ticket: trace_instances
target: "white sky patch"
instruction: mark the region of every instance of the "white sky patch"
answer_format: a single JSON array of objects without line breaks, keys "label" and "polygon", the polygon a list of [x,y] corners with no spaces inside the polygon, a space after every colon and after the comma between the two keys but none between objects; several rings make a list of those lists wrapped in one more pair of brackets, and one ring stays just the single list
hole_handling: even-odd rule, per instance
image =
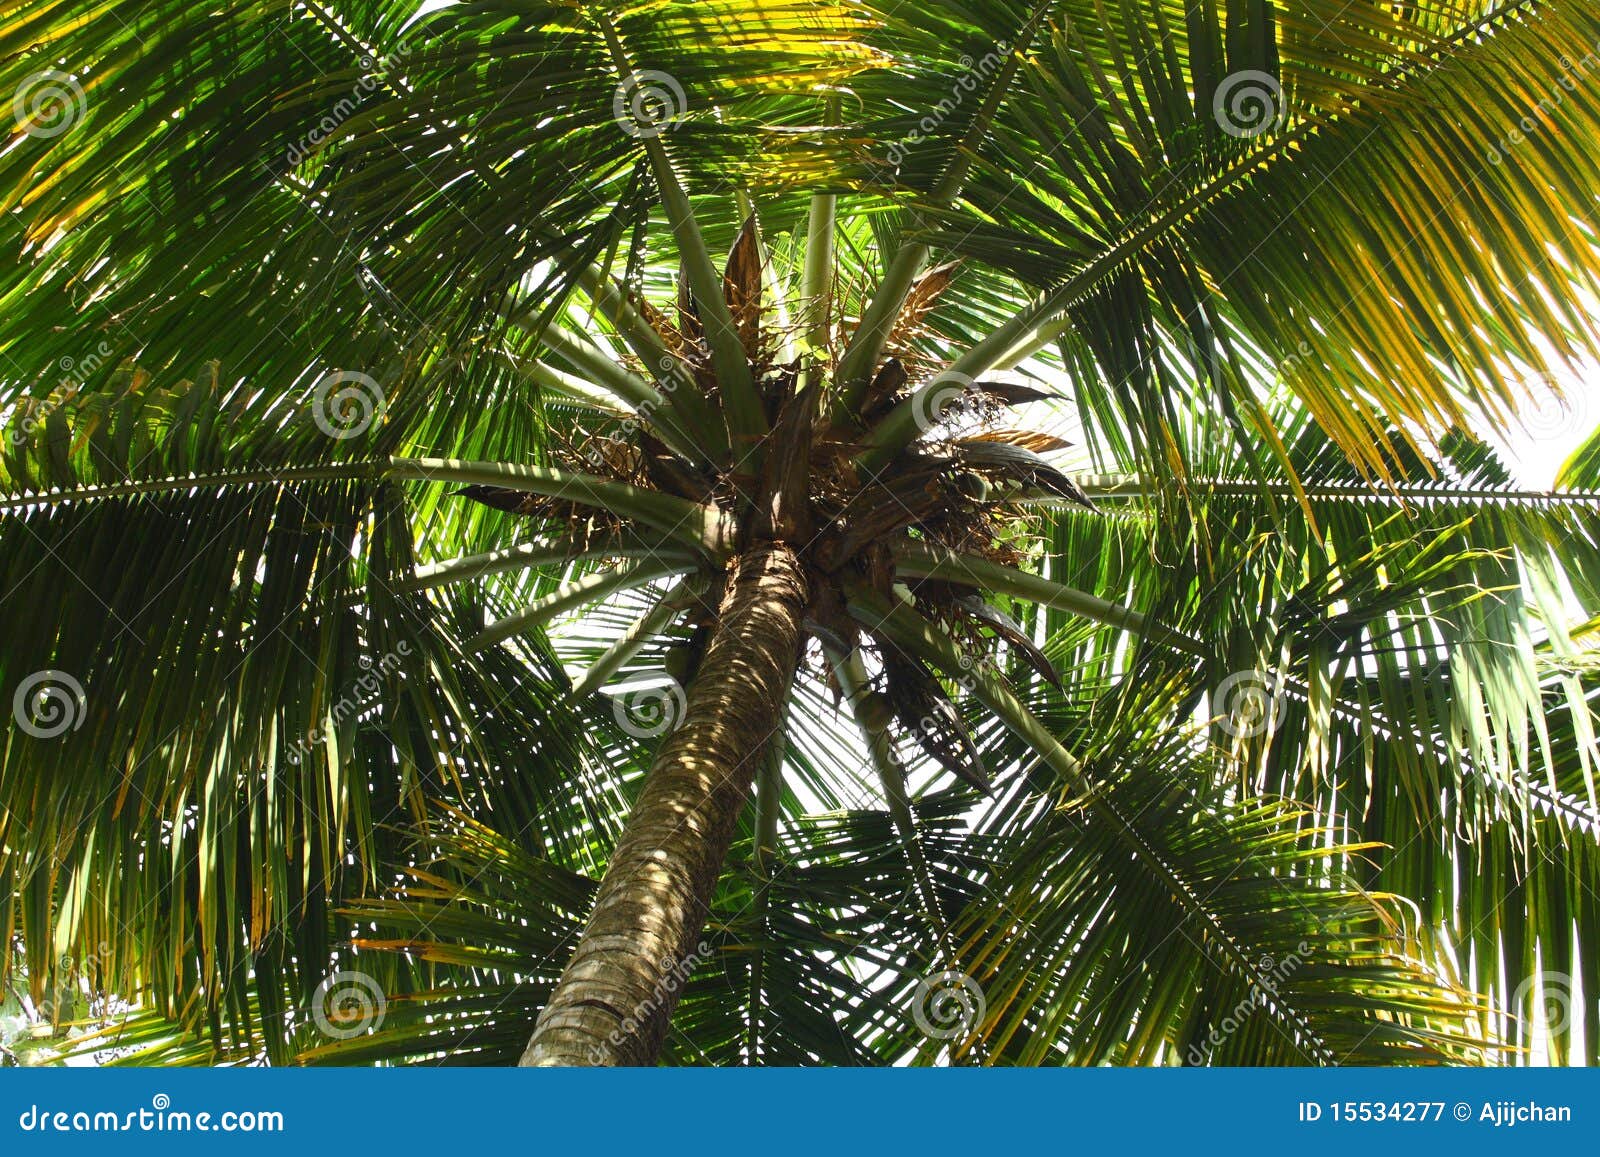
[{"label": "white sky patch", "polygon": [[402,33],[418,20],[431,13],[457,4],[460,0],[423,0],[412,16],[407,20],[405,25],[402,29]]},{"label": "white sky patch", "polygon": [[1522,407],[1519,426],[1503,436],[1488,434],[1488,441],[1501,451],[1519,484],[1532,489],[1551,489],[1557,473],[1569,457],[1600,424],[1600,365],[1587,364],[1572,372],[1554,374],[1549,381],[1529,381],[1535,404]]}]

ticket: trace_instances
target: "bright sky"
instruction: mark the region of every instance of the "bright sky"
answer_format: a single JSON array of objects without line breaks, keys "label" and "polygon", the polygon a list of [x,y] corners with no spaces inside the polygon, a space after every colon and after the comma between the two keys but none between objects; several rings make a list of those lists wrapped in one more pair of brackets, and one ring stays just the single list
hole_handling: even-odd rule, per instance
[{"label": "bright sky", "polygon": [[1600,366],[1586,365],[1579,373],[1558,376],[1556,380],[1564,397],[1558,398],[1551,384],[1539,383],[1534,390],[1541,402],[1524,413],[1525,430],[1516,432],[1508,438],[1490,438],[1492,442],[1503,450],[1510,465],[1524,487],[1550,489],[1561,465],[1600,423]]}]

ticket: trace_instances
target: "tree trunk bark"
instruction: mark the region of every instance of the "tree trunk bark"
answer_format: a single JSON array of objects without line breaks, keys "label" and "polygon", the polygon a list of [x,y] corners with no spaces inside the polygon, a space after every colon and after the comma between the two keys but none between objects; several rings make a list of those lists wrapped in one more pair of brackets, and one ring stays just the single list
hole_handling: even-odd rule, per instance
[{"label": "tree trunk bark", "polygon": [[684,982],[700,954],[697,949],[712,895],[762,756],[781,721],[798,660],[807,586],[798,555],[786,545],[765,543],[750,549],[732,564],[714,634],[689,690],[682,726],[663,742],[601,882],[594,909],[520,1060],[523,1066],[649,1065],[655,1062]]}]

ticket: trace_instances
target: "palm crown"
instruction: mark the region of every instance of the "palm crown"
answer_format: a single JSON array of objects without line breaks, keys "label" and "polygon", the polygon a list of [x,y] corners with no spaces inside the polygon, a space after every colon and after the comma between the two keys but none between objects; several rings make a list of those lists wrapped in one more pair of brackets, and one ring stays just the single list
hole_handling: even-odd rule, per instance
[{"label": "palm crown", "polygon": [[1474,430],[1502,427],[1554,369],[1591,349],[1596,105],[1561,80],[1588,71],[1600,21],[1576,3],[1078,4],[960,6],[799,3],[587,5],[231,4],[79,19],[46,2],[12,4],[0,49],[19,102],[5,169],[16,259],[5,269],[4,678],[16,719],[0,764],[0,882],[30,1008],[79,992],[111,1026],[82,1043],[149,1060],[792,1063],[1442,1063],[1595,1050],[1596,809],[1589,621],[1600,613],[1595,450],[1579,452],[1554,493],[1522,491]]}]

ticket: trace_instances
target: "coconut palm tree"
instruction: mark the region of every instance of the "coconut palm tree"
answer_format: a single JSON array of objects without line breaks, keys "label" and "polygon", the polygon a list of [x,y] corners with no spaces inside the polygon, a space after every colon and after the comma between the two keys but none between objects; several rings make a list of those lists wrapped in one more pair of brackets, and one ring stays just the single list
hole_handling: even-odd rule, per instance
[{"label": "coconut palm tree", "polygon": [[1600,1055],[1594,632],[1600,617],[1600,449],[1578,453],[1553,491],[1522,487],[1487,439],[1517,424],[1580,423],[1582,395],[1548,401],[1593,346],[1600,103],[1589,94],[1600,15],[1563,0],[883,4],[813,0],[532,4],[296,0],[96,11],[30,0],[5,5],[0,48],[16,123],[0,163],[7,213],[0,678],[14,711],[0,766],[0,894],[33,1004],[67,984],[110,1021],[88,1044],[133,1062],[704,1063],[1487,1063]]}]

